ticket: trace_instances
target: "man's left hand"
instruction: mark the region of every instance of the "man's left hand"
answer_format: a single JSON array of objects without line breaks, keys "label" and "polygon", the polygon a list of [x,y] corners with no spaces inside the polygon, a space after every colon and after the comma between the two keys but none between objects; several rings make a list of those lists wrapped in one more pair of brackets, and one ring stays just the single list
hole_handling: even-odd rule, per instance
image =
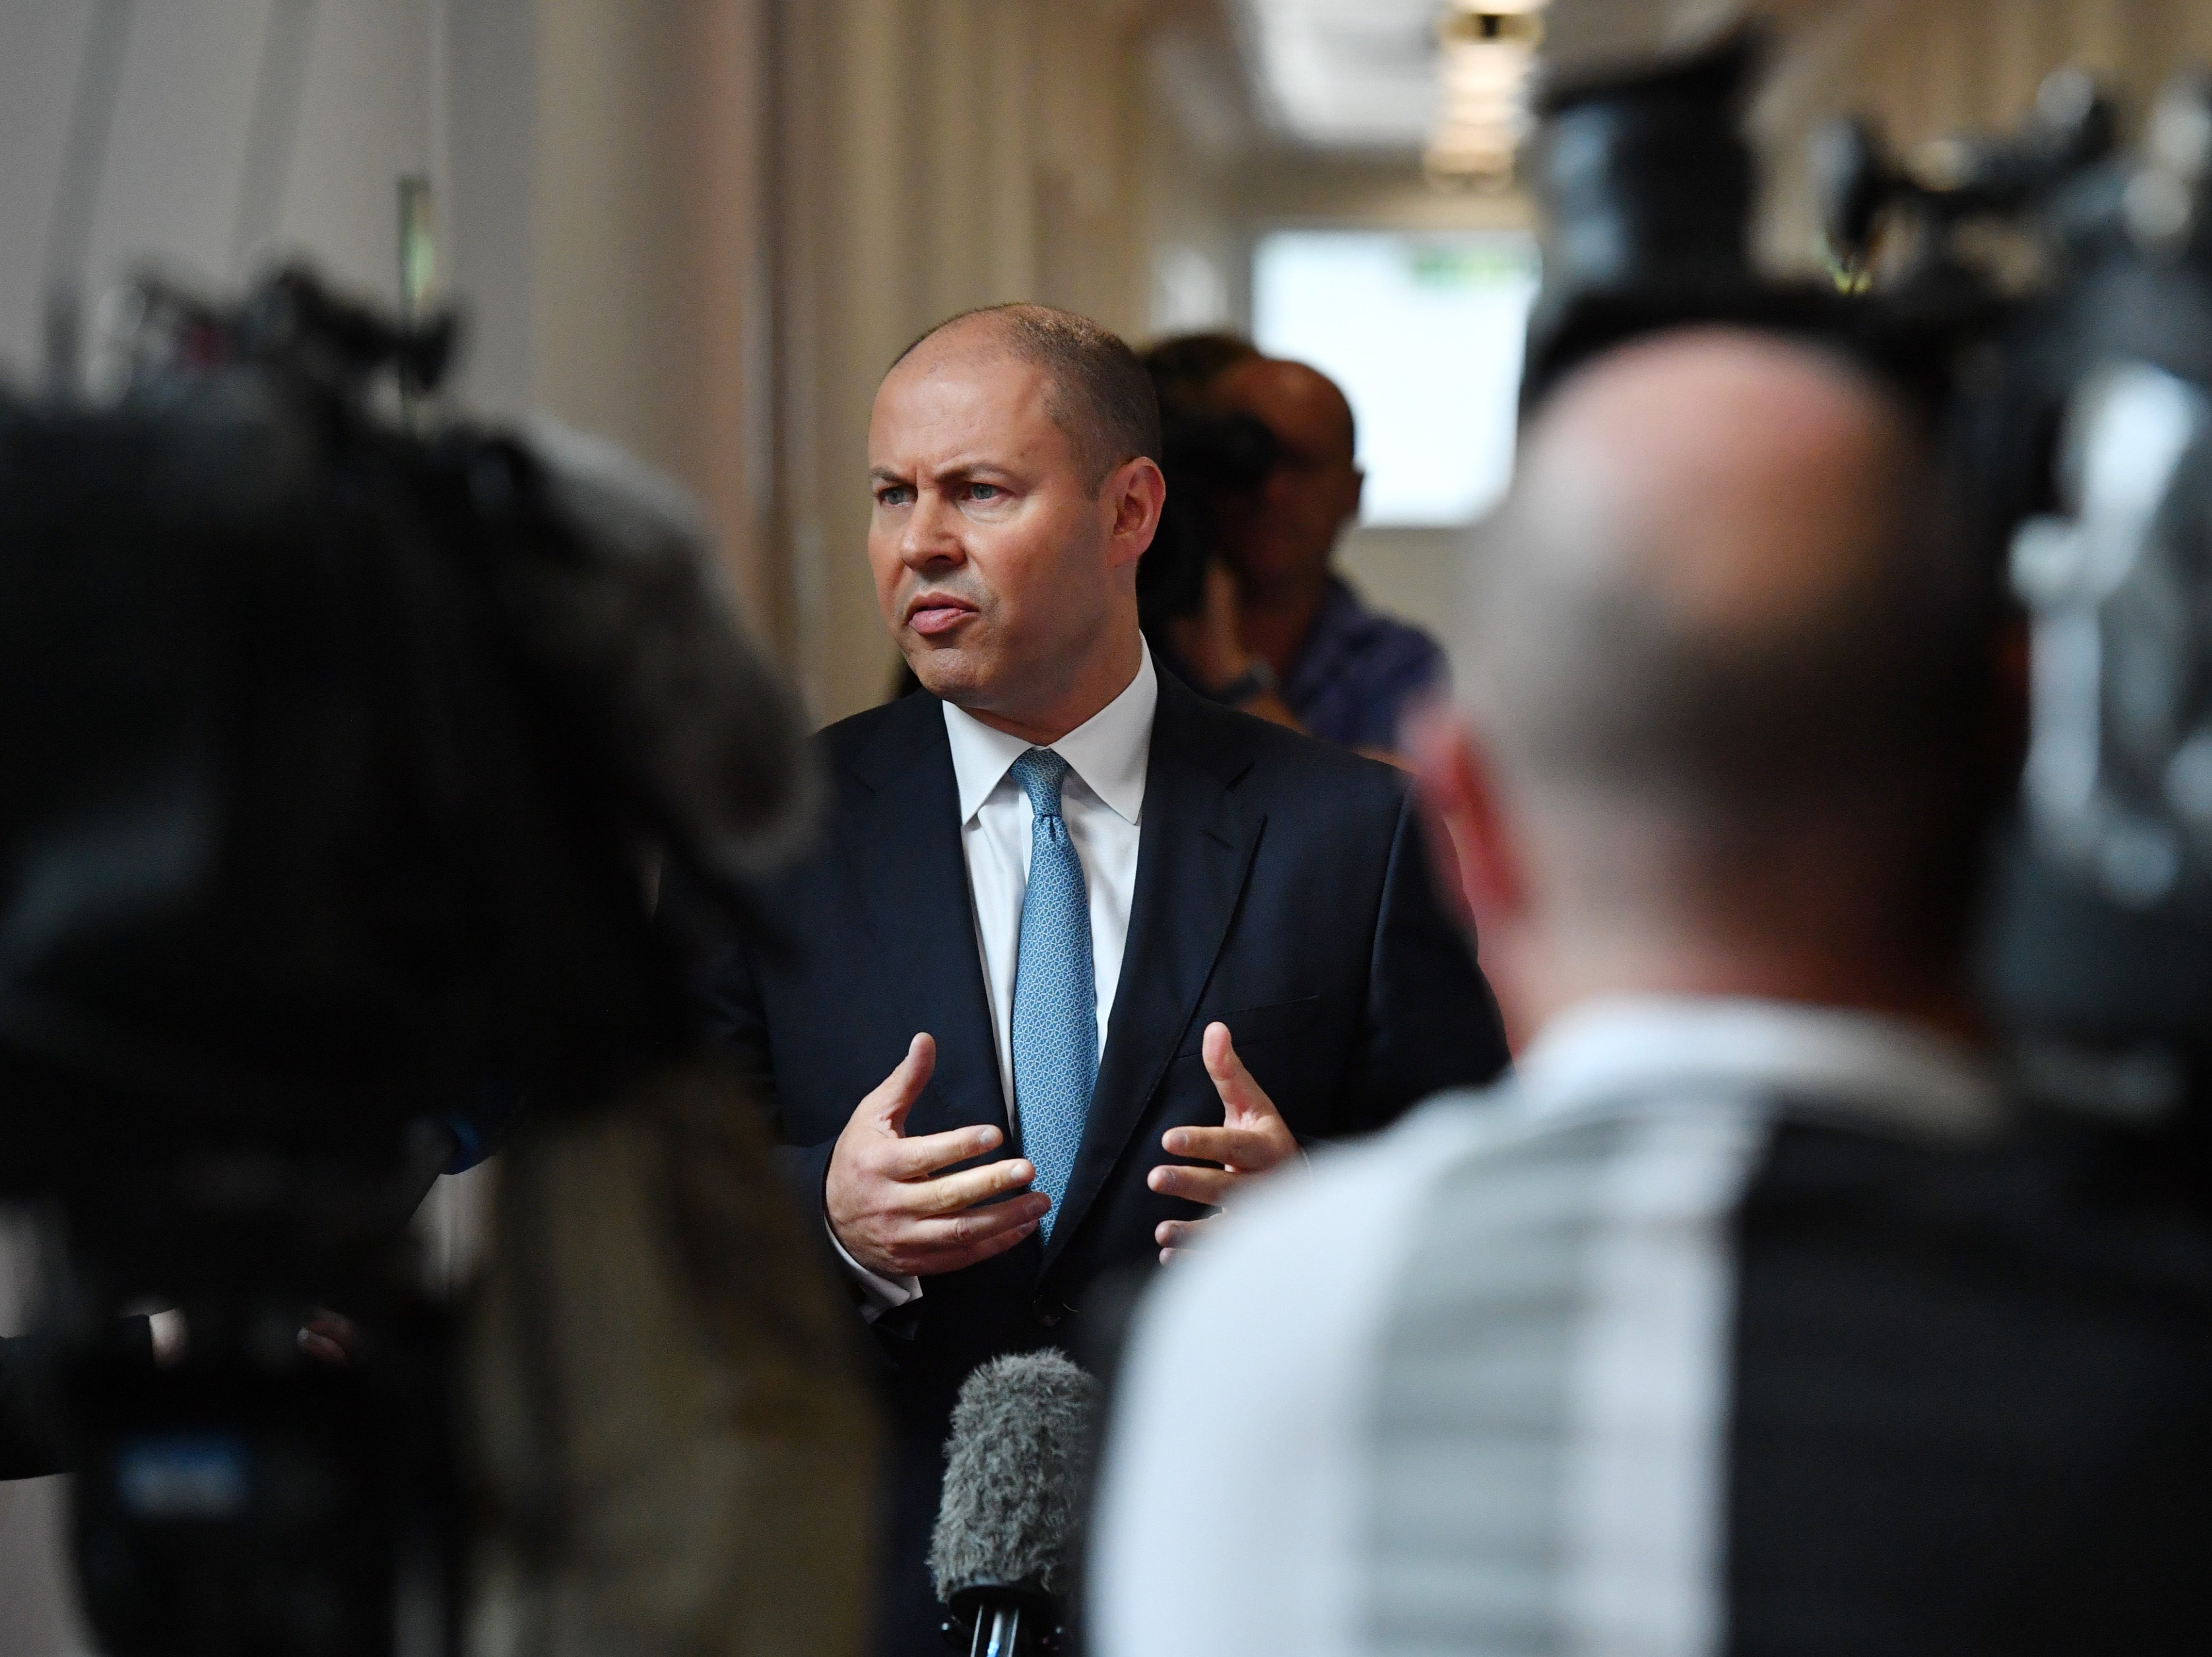
[{"label": "man's left hand", "polygon": [[[1147,1182],[1153,1191],[1218,1207],[1237,1188],[1299,1155],[1297,1141],[1278,1110],[1236,1054],[1228,1026],[1218,1022],[1208,1025],[1202,1041],[1203,1060],[1223,1102],[1225,1120],[1220,1128],[1177,1127],[1163,1135],[1162,1147],[1171,1154],[1218,1162],[1218,1168],[1168,1165],[1152,1169]],[[1192,1242],[1212,1218],[1164,1222],[1155,1229],[1163,1262]]]}]

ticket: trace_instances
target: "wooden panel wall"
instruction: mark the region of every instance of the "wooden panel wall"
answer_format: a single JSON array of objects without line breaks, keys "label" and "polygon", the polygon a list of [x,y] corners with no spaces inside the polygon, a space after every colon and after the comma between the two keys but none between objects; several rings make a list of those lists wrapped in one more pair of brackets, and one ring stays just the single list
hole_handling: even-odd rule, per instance
[{"label": "wooden panel wall", "polygon": [[769,619],[819,718],[838,718],[879,698],[895,661],[877,614],[865,559],[866,421],[876,384],[896,353],[937,319],[971,307],[1022,298],[1064,306],[1134,334],[1146,326],[1149,280],[1143,174],[1155,157],[1143,140],[1142,8],[1118,0],[1075,6],[1052,0],[787,0],[774,7],[774,206],[765,223],[775,252],[775,507],[758,561],[781,596]]}]

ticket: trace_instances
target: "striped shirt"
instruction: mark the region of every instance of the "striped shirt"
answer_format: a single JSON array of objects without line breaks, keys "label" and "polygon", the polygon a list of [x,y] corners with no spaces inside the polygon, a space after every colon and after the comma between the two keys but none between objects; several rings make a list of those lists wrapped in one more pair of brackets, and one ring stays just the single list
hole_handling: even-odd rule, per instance
[{"label": "striped shirt", "polygon": [[[2193,1217],[2084,1214],[2049,1160],[2017,1156],[1994,1081],[1968,1054],[1924,1032],[1869,1017],[1742,1001],[1595,1004],[1557,1021],[1496,1092],[1437,1100],[1382,1137],[1261,1193],[1220,1239],[1169,1272],[1140,1318],[1123,1374],[1097,1521],[1091,1615],[1099,1657],[1351,1657],[1351,1654],[1577,1654],[1656,1657],[1736,1652],[2182,1650],[2212,1636],[2191,1585],[2212,1539],[2212,1253]],[[2051,1375],[2097,1377],[2052,1400],[2038,1391]]]}]

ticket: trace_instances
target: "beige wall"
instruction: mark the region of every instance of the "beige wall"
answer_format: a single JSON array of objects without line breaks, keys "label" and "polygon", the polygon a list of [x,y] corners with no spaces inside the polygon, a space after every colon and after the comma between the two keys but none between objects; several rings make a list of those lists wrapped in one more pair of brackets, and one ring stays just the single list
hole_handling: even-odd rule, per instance
[{"label": "beige wall", "polygon": [[880,698],[894,662],[877,613],[865,561],[866,420],[876,382],[896,353],[936,319],[969,307],[1023,298],[1066,306],[1126,331],[1143,326],[1149,276],[1139,223],[1145,201],[1143,12],[1132,3],[1068,4],[1054,0],[820,0],[781,5],[775,71],[776,176],[769,230],[776,249],[776,501],[763,559],[786,596],[773,626],[819,717],[835,719]]},{"label": "beige wall", "polygon": [[532,286],[522,403],[613,439],[678,477],[702,499],[720,537],[726,564],[755,625],[773,637],[785,606],[767,555],[772,494],[770,303],[774,286],[768,236],[770,6],[763,0],[535,0],[533,35],[535,138],[530,155],[527,278]]},{"label": "beige wall", "polygon": [[529,182],[527,349],[511,398],[606,434],[677,475],[707,502],[755,625],[797,676],[817,716],[832,719],[878,700],[893,665],[865,568],[866,423],[875,384],[893,355],[922,329],[953,311],[1007,299],[1043,299],[1129,330],[1143,325],[1146,291],[1140,42],[1150,8],[1024,0],[534,0],[534,140]]},{"label": "beige wall", "polygon": [[[431,85],[444,5],[438,0],[381,0],[374,5],[321,3],[310,8],[305,58],[292,90],[297,115],[289,144],[270,147],[284,161],[265,212],[240,213],[241,178],[275,0],[162,0],[131,9],[118,103],[95,186],[88,275],[94,294],[149,263],[216,288],[282,255],[305,254],[347,285],[390,303],[396,298],[398,179],[433,171]],[[0,7],[0,371],[18,381],[33,374],[40,345],[43,277],[73,96],[97,9],[93,0],[19,0]],[[254,231],[239,261],[233,240],[241,216]],[[453,5],[482,6],[491,0],[446,0]]]},{"label": "beige wall", "polygon": [[[392,305],[398,288],[397,189],[402,175],[428,176],[435,189],[441,285],[469,319],[458,391],[464,407],[503,416],[538,409],[618,440],[687,483],[709,506],[744,597],[774,624],[782,586],[765,578],[771,422],[768,337],[772,240],[765,232],[769,0],[168,0],[137,5],[94,219],[89,274],[94,293],[150,261],[216,290],[274,257],[303,256],[351,290]],[[16,232],[0,240],[0,373],[21,382],[36,373],[44,252],[72,90],[95,9],[93,0],[0,7],[0,134],[11,164],[0,173],[0,217]],[[234,260],[241,173],[265,41],[279,8],[300,8],[309,21],[296,123],[269,234]]]}]

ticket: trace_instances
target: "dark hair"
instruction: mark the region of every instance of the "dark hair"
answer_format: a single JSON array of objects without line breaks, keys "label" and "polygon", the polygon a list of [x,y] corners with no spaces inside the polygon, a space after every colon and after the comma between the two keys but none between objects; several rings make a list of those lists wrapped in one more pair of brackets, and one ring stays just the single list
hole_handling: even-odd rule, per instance
[{"label": "dark hair", "polygon": [[932,338],[957,325],[975,319],[986,319],[1011,355],[1042,370],[1050,384],[1048,410],[1089,469],[1094,489],[1117,466],[1139,457],[1158,460],[1162,446],[1160,412],[1152,379],[1134,351],[1122,338],[1089,319],[1040,304],[1010,303],[964,311],[933,326],[901,352],[893,367]]},{"label": "dark hair", "polygon": [[1141,360],[1152,377],[1164,419],[1204,412],[1206,395],[1227,370],[1261,355],[1255,344],[1242,336],[1222,330],[1173,335],[1152,343],[1141,355]]}]

